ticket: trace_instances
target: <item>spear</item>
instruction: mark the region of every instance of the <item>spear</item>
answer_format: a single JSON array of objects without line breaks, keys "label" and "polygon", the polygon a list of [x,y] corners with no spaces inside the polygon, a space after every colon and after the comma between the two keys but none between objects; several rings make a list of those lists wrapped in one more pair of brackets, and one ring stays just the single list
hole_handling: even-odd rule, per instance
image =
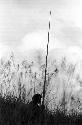
[{"label": "spear", "polygon": [[[47,48],[46,59],[45,72],[45,76],[43,88],[43,100],[42,104],[44,105],[45,96],[45,92],[46,82],[47,70],[48,57],[49,45],[49,43],[50,39],[49,41],[50,29],[50,19],[49,21],[49,26],[48,37]],[[50,18],[51,16],[51,10],[50,12]]]}]

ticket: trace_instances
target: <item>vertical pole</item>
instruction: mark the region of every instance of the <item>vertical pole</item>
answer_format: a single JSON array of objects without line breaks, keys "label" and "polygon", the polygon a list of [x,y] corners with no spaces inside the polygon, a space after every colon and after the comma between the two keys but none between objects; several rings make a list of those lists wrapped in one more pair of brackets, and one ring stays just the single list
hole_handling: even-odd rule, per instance
[{"label": "vertical pole", "polygon": [[[47,68],[48,55],[49,45],[49,43],[50,39],[49,41],[50,29],[50,19],[49,21],[49,26],[48,37],[47,50],[46,57],[46,61],[45,72],[45,76],[43,89],[43,100],[42,104],[44,105],[45,95],[45,90],[46,84],[46,80]],[[50,12],[50,17],[51,15],[51,10]]]},{"label": "vertical pole", "polygon": [[36,73],[35,71],[35,75],[34,78],[35,76],[34,87],[34,96],[36,92],[35,90],[35,86],[36,78]]}]

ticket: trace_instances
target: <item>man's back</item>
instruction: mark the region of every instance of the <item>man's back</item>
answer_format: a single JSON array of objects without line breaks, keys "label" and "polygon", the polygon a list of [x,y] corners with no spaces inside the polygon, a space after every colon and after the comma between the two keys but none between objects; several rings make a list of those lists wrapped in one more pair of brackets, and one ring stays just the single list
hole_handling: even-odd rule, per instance
[{"label": "man's back", "polygon": [[28,109],[28,124],[32,125],[37,124],[35,125],[39,124],[40,120],[41,111],[40,100],[40,98],[38,101],[38,96],[36,95],[35,94],[32,100],[29,104]]}]

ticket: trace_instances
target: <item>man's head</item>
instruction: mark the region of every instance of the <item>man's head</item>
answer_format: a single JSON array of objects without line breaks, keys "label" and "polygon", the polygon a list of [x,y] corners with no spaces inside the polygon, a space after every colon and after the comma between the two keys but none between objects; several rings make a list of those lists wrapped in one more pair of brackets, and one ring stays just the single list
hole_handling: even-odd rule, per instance
[{"label": "man's head", "polygon": [[32,98],[33,103],[36,104],[41,104],[41,100],[42,96],[39,94],[35,94]]}]

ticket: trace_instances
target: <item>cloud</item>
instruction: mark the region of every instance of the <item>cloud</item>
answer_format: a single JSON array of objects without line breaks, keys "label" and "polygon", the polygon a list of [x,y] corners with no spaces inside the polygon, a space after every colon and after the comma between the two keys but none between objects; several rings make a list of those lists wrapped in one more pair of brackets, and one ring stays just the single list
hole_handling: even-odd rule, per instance
[{"label": "cloud", "polygon": [[[78,23],[80,27],[82,21],[81,20],[82,19],[81,16],[80,10],[82,10],[81,8],[81,4],[82,2],[79,0],[68,0],[70,1],[64,0],[45,0],[43,1],[39,0],[32,1],[34,0],[4,0],[0,0],[0,12],[1,10],[0,17],[0,42],[6,44],[4,45],[8,45],[10,47],[14,47],[14,48],[18,47],[21,48],[20,45],[22,46],[22,45],[26,47],[26,43],[21,40],[26,36],[27,36],[33,39],[33,38],[29,36],[34,34],[34,31],[36,35],[39,30],[45,31],[44,30],[48,31],[48,27],[49,11],[51,8],[52,12],[52,19],[51,24],[52,36],[54,33],[54,37],[52,38],[54,42],[50,43],[53,44],[50,46],[54,47],[53,46],[60,48],[64,46],[70,46],[75,45],[80,46],[82,37],[81,38],[82,29],[75,25],[77,25]],[[56,19],[60,18],[60,21]],[[78,15],[78,19],[77,21],[77,17]],[[80,25],[79,23],[79,19],[80,21]],[[36,42],[38,40],[37,38]],[[22,43],[24,42],[24,44]],[[22,48],[21,50],[23,50]],[[46,45],[46,42],[45,43]],[[37,45],[38,47],[38,44]]]},{"label": "cloud", "polygon": [[[0,42],[4,42],[4,43],[9,45],[10,47],[13,46],[15,47],[16,46],[20,45],[20,42],[22,38],[23,38],[25,34],[36,31],[36,30],[45,29],[47,28],[47,23],[46,23],[48,15],[48,13],[46,16],[46,12],[40,12],[41,8],[37,8],[39,9],[32,7],[34,8],[27,8],[29,7],[22,9],[24,8],[20,8],[20,4],[19,6],[14,6],[16,5],[12,3],[14,2],[6,1],[4,0],[4,2],[1,2],[0,9],[0,34],[1,40]],[[33,3],[32,4],[33,6]]]},{"label": "cloud", "polygon": [[[55,60],[55,57],[59,59],[59,60],[64,56],[66,56],[69,61],[72,62],[76,63],[77,61],[82,60],[82,52],[81,48],[80,43],[72,41],[71,39],[70,42],[70,43],[64,39],[64,41],[60,40],[56,39],[58,38],[53,38],[52,34],[51,36],[50,34],[49,50],[50,51],[49,54],[51,57],[52,58],[54,57]],[[48,39],[48,35],[47,31],[43,30],[40,30],[40,31],[27,34],[22,40],[22,45],[21,43],[19,47],[17,47],[17,49],[18,51],[23,53],[23,55],[25,55],[24,53],[28,54],[26,55],[31,55],[30,51],[31,52],[32,52],[36,50],[41,49],[46,52],[46,47]],[[73,42],[75,43],[72,43]]]},{"label": "cloud", "polygon": [[68,46],[78,46],[82,47],[82,42],[81,44],[82,38],[82,28],[72,26],[66,27],[66,26],[62,28],[61,28],[59,33],[57,37],[59,40]]},{"label": "cloud", "polygon": [[4,57],[8,58],[7,57],[11,54],[9,53],[13,50],[12,49],[8,47],[8,46],[1,43],[0,44],[0,59]]},{"label": "cloud", "polygon": [[[30,51],[34,49],[43,49],[45,52],[47,48],[48,38],[48,34],[47,30],[39,30],[36,32],[29,33],[26,35],[25,36],[22,40],[22,44],[20,44],[20,45],[17,49],[22,52],[30,50]],[[59,41],[55,38],[54,39],[51,33],[50,33],[49,37],[50,35],[49,39],[50,37],[49,46],[49,51],[56,48],[64,48],[65,47],[64,44]]]},{"label": "cloud", "polygon": [[65,29],[64,27],[62,31],[66,40],[67,39],[68,39],[72,41],[72,42],[77,44],[77,41],[78,43],[81,39],[82,41],[82,29],[78,27],[65,27]]}]

